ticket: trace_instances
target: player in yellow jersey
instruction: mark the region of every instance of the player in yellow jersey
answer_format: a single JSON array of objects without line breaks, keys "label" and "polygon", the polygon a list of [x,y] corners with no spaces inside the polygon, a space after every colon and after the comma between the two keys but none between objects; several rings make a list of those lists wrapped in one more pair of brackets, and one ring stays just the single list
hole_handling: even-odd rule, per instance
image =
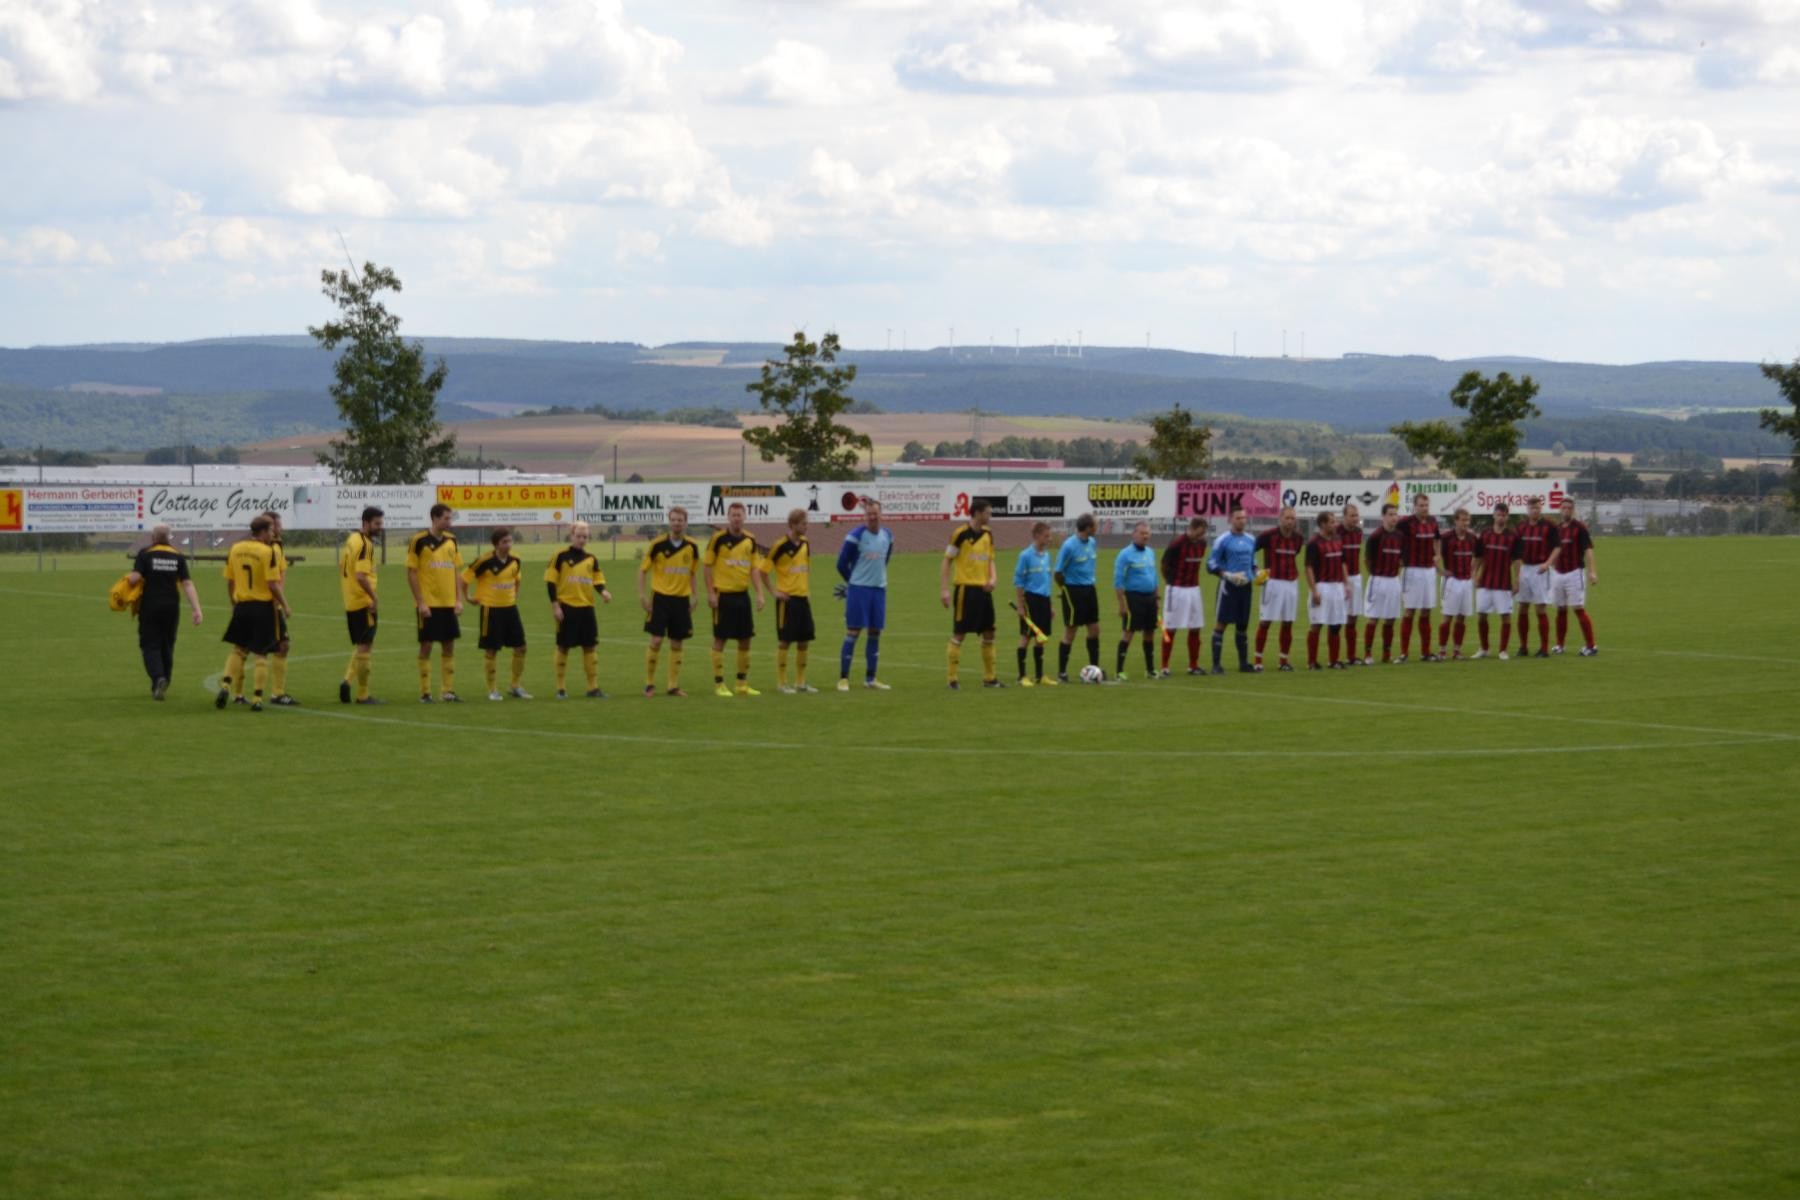
[{"label": "player in yellow jersey", "polygon": [[[644,552],[638,575],[638,598],[647,618],[644,628],[650,639],[646,655],[644,697],[655,696],[655,676],[660,649],[665,637],[670,643],[667,695],[681,697],[686,695],[679,682],[684,642],[693,635],[692,611],[697,599],[695,580],[699,565],[700,548],[686,537],[687,511],[678,505],[669,511],[669,533],[653,541]],[[646,579],[650,589],[646,594]]]},{"label": "player in yellow jersey", "polygon": [[940,593],[942,604],[953,611],[953,630],[947,650],[948,685],[951,690],[959,690],[958,678],[963,638],[970,632],[981,636],[984,686],[992,689],[1006,686],[997,679],[995,642],[996,626],[992,593],[997,581],[993,539],[989,524],[991,507],[988,501],[977,498],[971,503],[969,522],[956,528],[940,564]]},{"label": "player in yellow jersey", "polygon": [[372,649],[377,627],[378,600],[377,591],[378,572],[375,556],[375,538],[383,534],[384,514],[380,507],[369,506],[362,510],[359,530],[350,533],[341,548],[339,558],[340,584],[352,653],[338,692],[340,703],[353,702],[366,705],[381,704],[380,700],[370,696],[369,683],[372,664]]},{"label": "player in yellow jersey", "polygon": [[483,651],[488,701],[500,701],[505,698],[497,686],[497,656],[501,649],[512,649],[510,695],[517,699],[532,699],[522,686],[527,650],[526,635],[517,603],[523,574],[522,563],[512,554],[514,535],[510,528],[502,526],[490,531],[491,551],[482,553],[461,575],[465,601],[479,607],[478,647]]},{"label": "player in yellow jersey", "polygon": [[[281,632],[282,636],[272,656],[270,677],[272,705],[286,707],[297,706],[299,702],[287,693],[286,680],[291,641],[291,622],[284,622]],[[285,554],[283,522],[280,514],[270,509],[260,514],[271,521],[273,537],[271,544],[275,557],[278,580],[285,591],[290,563]]]},{"label": "player in yellow jersey", "polygon": [[[810,547],[807,536],[808,517],[804,509],[794,508],[787,517],[788,536],[769,550],[760,567],[764,586],[775,598],[778,647],[777,654],[777,690],[784,694],[816,694],[818,689],[809,685],[806,678],[808,650],[815,633],[810,604]],[[795,651],[794,683],[789,685],[787,671],[790,645]]]},{"label": "player in yellow jersey", "polygon": [[703,567],[713,620],[712,663],[716,696],[730,698],[735,692],[724,680],[724,648],[728,639],[737,643],[735,696],[756,696],[761,694],[748,683],[750,644],[755,632],[752,594],[756,612],[766,603],[758,568],[762,555],[753,537],[742,529],[747,511],[742,503],[734,502],[727,507],[727,527],[714,533],[703,556]]},{"label": "player in yellow jersey", "polygon": [[242,678],[249,658],[254,657],[254,694],[249,706],[252,711],[260,711],[268,669],[268,656],[282,640],[285,620],[291,613],[282,590],[273,546],[273,525],[266,516],[257,516],[250,525],[250,537],[234,544],[228,554],[226,580],[234,611],[223,638],[232,648],[224,668],[215,700],[216,708],[223,709],[231,699],[233,681]]},{"label": "player in yellow jersey", "polygon": [[567,656],[570,651],[578,648],[582,651],[588,698],[605,699],[607,694],[599,687],[597,656],[598,633],[594,600],[597,593],[602,602],[609,603],[613,600],[598,561],[586,548],[590,533],[588,524],[579,521],[570,526],[570,545],[555,557],[545,571],[544,578],[556,626],[555,681],[557,699],[566,699]]},{"label": "player in yellow jersey", "polygon": [[409,540],[405,566],[417,616],[421,702],[431,703],[430,674],[430,653],[433,642],[440,646],[441,700],[452,703],[461,700],[454,689],[454,646],[460,635],[459,617],[463,603],[457,579],[464,566],[451,526],[454,514],[450,506],[439,502],[430,509],[431,527]]}]

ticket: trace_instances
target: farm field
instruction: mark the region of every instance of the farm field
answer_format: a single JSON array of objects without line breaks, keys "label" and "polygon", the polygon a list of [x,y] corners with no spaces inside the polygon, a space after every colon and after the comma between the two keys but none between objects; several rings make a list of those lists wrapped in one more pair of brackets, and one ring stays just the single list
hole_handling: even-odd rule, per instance
[{"label": "farm field", "polygon": [[[24,1197],[1246,1197],[1773,1197],[1800,1190],[1800,720],[1793,703],[1800,634],[1791,606],[1800,539],[1603,540],[1592,602],[1602,655],[1558,658],[996,691],[945,689],[934,556],[898,558],[881,670],[895,691],[834,693],[839,613],[817,598],[816,696],[775,696],[771,640],[757,641],[754,700],[703,695],[706,643],[689,643],[686,700],[646,699],[629,560],[608,569],[617,603],[601,612],[603,701],[551,701],[548,606],[526,587],[533,701],[483,702],[472,640],[459,657],[460,706],[420,705],[403,617],[376,644],[376,710],[340,707],[334,693],[349,651],[328,552],[293,569],[295,711],[213,710],[225,615],[215,563],[199,568],[206,624],[183,630],[171,699],[150,701],[129,622],[103,602],[123,556],[0,556],[0,710],[13,756],[0,823],[8,858],[0,880],[0,1194]],[[382,596],[404,613],[399,566],[383,571]],[[1002,620],[1001,678],[1012,681],[1012,629]]]}]

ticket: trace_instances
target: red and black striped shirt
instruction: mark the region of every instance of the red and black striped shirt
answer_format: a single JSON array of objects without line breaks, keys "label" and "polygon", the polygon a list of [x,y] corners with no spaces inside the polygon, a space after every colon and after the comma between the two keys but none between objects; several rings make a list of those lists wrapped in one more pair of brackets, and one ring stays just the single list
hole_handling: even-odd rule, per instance
[{"label": "red and black striped shirt", "polygon": [[1398,529],[1392,530],[1380,528],[1370,535],[1366,542],[1369,572],[1376,577],[1398,577],[1404,562],[1407,542]]},{"label": "red and black striped shirt", "polygon": [[1209,548],[1204,538],[1195,540],[1184,534],[1177,537],[1165,550],[1161,559],[1161,569],[1165,582],[1172,587],[1190,588],[1199,586],[1201,575],[1205,568]]},{"label": "red and black striped shirt", "polygon": [[1307,563],[1315,582],[1320,584],[1345,582],[1347,577],[1343,545],[1337,537],[1327,538],[1322,535],[1315,535],[1307,545]]},{"label": "red and black striped shirt", "polygon": [[1440,531],[1436,518],[1429,516],[1423,517],[1407,516],[1399,521],[1396,528],[1406,539],[1406,566],[1410,568],[1430,568],[1436,565]]},{"label": "red and black striped shirt", "polygon": [[1482,560],[1482,570],[1478,586],[1482,589],[1512,591],[1511,567],[1515,554],[1516,532],[1510,528],[1491,529],[1479,534],[1475,550],[1476,556]]},{"label": "red and black striped shirt", "polygon": [[1338,536],[1343,548],[1344,563],[1347,576],[1358,576],[1361,572],[1361,548],[1364,538],[1364,533],[1360,526],[1354,527],[1346,525],[1340,527]]},{"label": "red and black striped shirt", "polygon": [[1558,545],[1558,531],[1556,526],[1543,519],[1534,522],[1528,520],[1519,526],[1513,553],[1527,565],[1534,566],[1541,565],[1549,559]]},{"label": "red and black striped shirt", "polygon": [[1578,520],[1571,519],[1562,523],[1558,531],[1556,559],[1552,569],[1561,573],[1568,573],[1585,569],[1585,553],[1593,544],[1588,527]]},{"label": "red and black striped shirt", "polygon": [[1472,578],[1478,542],[1474,534],[1459,534],[1452,529],[1444,532],[1442,539],[1442,552],[1446,568],[1452,578],[1459,580],[1468,580]]},{"label": "red and black striped shirt", "polygon": [[1298,558],[1304,546],[1304,541],[1300,533],[1284,534],[1278,528],[1264,531],[1256,539],[1255,548],[1264,553],[1264,567],[1269,571],[1270,579],[1293,581],[1298,579]]}]

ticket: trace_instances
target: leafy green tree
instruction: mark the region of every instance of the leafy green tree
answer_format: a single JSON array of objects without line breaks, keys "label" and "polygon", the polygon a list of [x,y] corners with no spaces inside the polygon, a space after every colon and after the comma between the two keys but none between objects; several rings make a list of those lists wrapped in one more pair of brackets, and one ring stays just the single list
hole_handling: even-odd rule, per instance
[{"label": "leafy green tree", "polygon": [[[1792,451],[1790,480],[1800,480],[1800,356],[1793,363],[1786,366],[1766,363],[1761,366],[1762,374],[1774,382],[1793,410],[1791,414],[1773,408],[1760,410],[1760,427],[1791,440]],[[1800,486],[1791,486],[1789,490],[1789,504],[1800,512]]]},{"label": "leafy green tree", "polygon": [[899,456],[899,461],[903,463],[916,463],[930,456],[930,452],[923,444],[916,440],[909,440],[904,446]]},{"label": "leafy green tree", "polygon": [[1196,424],[1193,413],[1177,403],[1169,412],[1153,414],[1149,420],[1152,432],[1148,444],[1130,460],[1133,470],[1141,476],[1154,479],[1204,479],[1210,470],[1212,429],[1206,424]]},{"label": "leafy green tree", "polygon": [[1540,388],[1528,374],[1516,380],[1506,371],[1489,380],[1476,370],[1465,373],[1448,395],[1453,406],[1469,414],[1458,427],[1447,421],[1405,422],[1390,428],[1413,458],[1432,457],[1443,470],[1458,478],[1504,478],[1524,475],[1528,466],[1519,452],[1523,434],[1519,423],[1542,415],[1533,401]]},{"label": "leafy green tree", "polygon": [[381,292],[403,290],[393,270],[366,262],[360,271],[322,271],[322,291],[339,308],[339,318],[307,331],[328,352],[344,347],[335,365],[335,381],[330,390],[346,428],[344,437],[331,440],[329,452],[317,456],[344,482],[363,484],[415,484],[424,482],[430,469],[450,464],[455,450],[454,435],[445,434],[437,418],[436,399],[447,378],[447,367],[441,358],[428,373],[422,344],[405,341],[399,334],[400,320],[381,303]]},{"label": "leafy green tree", "polygon": [[793,480],[849,480],[857,477],[860,454],[872,450],[872,440],[835,420],[855,403],[846,388],[856,379],[856,365],[834,366],[840,347],[837,333],[827,333],[817,343],[809,342],[801,330],[784,350],[783,361],[765,360],[758,380],[745,386],[756,395],[763,411],[779,417],[775,424],[743,430],[743,438],[757,449],[763,462],[786,459]]}]

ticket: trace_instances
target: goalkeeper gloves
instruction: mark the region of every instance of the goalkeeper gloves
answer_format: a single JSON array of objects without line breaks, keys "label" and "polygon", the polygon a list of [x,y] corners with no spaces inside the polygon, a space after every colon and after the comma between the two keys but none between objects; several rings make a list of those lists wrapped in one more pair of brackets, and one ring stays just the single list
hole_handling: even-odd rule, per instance
[{"label": "goalkeeper gloves", "polygon": [[834,585],[832,593],[834,598],[841,601],[846,599],[847,593],[847,584],[842,581]]},{"label": "goalkeeper gloves", "polygon": [[1248,584],[1249,580],[1248,576],[1242,572],[1231,572],[1226,575],[1227,580],[1237,586],[1244,586]]}]

